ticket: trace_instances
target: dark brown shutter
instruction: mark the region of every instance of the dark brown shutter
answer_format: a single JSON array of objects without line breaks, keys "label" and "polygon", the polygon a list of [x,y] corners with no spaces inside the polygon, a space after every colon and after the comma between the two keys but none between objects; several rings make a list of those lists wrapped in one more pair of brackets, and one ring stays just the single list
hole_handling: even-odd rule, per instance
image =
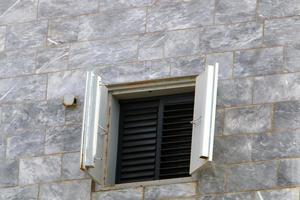
[{"label": "dark brown shutter", "polygon": [[153,180],[189,176],[189,166],[192,130],[192,126],[190,122],[193,116],[193,94],[186,94],[182,95],[176,95],[132,100],[120,101],[120,116],[119,139],[117,164],[116,183],[120,183]]}]

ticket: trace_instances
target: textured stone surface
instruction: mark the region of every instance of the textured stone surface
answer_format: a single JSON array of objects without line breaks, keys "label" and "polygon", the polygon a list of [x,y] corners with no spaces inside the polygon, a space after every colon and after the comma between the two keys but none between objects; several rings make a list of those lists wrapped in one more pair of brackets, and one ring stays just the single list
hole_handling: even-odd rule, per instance
[{"label": "textured stone surface", "polygon": [[213,23],[213,18],[214,2],[209,0],[204,0],[200,1],[196,0],[185,1],[173,0],[166,0],[156,3],[154,6],[150,7],[148,16],[147,25],[147,31],[150,32],[166,30],[183,29],[187,28],[198,27],[202,25],[208,25]]},{"label": "textured stone surface", "polygon": [[204,27],[200,29],[200,46],[201,52],[215,52],[228,51],[236,49],[242,49],[260,47],[262,44],[262,24],[258,23],[250,22],[252,23],[246,23],[230,25],[226,25],[212,26]]},{"label": "textured stone surface", "polygon": [[273,0],[260,0],[258,4],[258,11],[259,17],[267,18],[276,17],[282,17],[299,15],[300,13],[300,2],[297,0],[288,0],[290,1],[280,0],[275,1]]},{"label": "textured stone surface", "polygon": [[180,76],[191,75],[195,75],[199,74],[204,71],[205,65],[205,57],[201,56],[187,56],[189,57],[170,58],[166,59],[167,63],[170,64],[170,75],[173,76]]},{"label": "textured stone surface", "polygon": [[5,159],[6,149],[6,138],[4,136],[0,136],[0,160],[4,160]]},{"label": "textured stone surface", "polygon": [[4,133],[12,135],[17,131],[27,129],[31,129],[42,128],[46,125],[50,125],[50,126],[63,124],[65,121],[65,113],[64,108],[61,101],[47,101],[49,102],[42,101],[44,102],[33,103],[6,105],[2,106],[1,109],[2,111],[0,117],[0,130]]},{"label": "textured stone surface", "polygon": [[6,28],[5,26],[0,26],[0,51],[4,50],[5,46],[5,42]]},{"label": "textured stone surface", "polygon": [[[123,35],[139,34],[145,32],[146,13],[146,9],[132,9],[121,12],[119,10],[115,11],[109,11],[105,12],[95,15],[83,16],[80,18],[79,33],[78,40],[88,40],[100,38],[108,38]],[[118,30],[122,30],[121,32]]]},{"label": "textured stone surface", "polygon": [[19,162],[14,160],[7,160],[5,161],[1,161],[0,170],[0,187],[3,187],[14,186],[18,184]]},{"label": "textured stone surface", "polygon": [[40,190],[39,199],[42,200],[90,200],[91,181],[89,180],[82,180],[80,181],[72,181],[55,183],[43,184],[40,186]]},{"label": "textured stone surface", "polygon": [[282,200],[298,200],[299,198],[299,193],[298,189],[283,189],[281,190],[277,190],[261,191],[257,191],[255,195],[256,197],[256,199],[264,199],[269,200],[267,199]]},{"label": "textured stone surface", "polygon": [[29,23],[11,25],[7,27],[6,44],[6,48],[9,49],[25,48],[40,47],[44,46],[46,42],[47,26],[47,21],[38,21],[34,22],[27,22]]},{"label": "textured stone surface", "polygon": [[62,99],[64,95],[69,94],[71,94],[80,98],[84,96],[85,84],[85,73],[82,71],[66,71],[64,72],[59,72],[49,75],[48,80],[47,95],[47,99]]},{"label": "textured stone surface", "polygon": [[252,102],[252,93],[253,81],[250,79],[233,79],[231,80],[222,80],[218,82],[218,91],[217,104],[220,106],[234,106],[238,105],[251,104]]},{"label": "textured stone surface", "polygon": [[216,196],[204,196],[199,199],[200,200],[253,200],[253,194],[251,193],[238,193],[236,194],[228,194]]},{"label": "textured stone surface", "polygon": [[96,0],[59,0],[61,1],[53,0],[40,0],[38,10],[39,18],[63,17],[68,16],[73,16],[91,13],[96,12],[98,8],[98,1]]},{"label": "textured stone surface", "polygon": [[67,153],[69,154],[64,154],[62,158],[62,179],[67,180],[76,179],[87,178],[87,176],[84,172],[80,170],[79,166],[80,160],[80,154],[78,153]]},{"label": "textured stone surface", "polygon": [[288,160],[284,160],[280,161],[279,165],[278,180],[278,185],[283,186],[299,185],[300,183],[300,160],[298,159],[290,159]]},{"label": "textured stone surface", "polygon": [[33,131],[23,131],[19,133],[16,136],[8,137],[7,142],[7,153],[6,151],[7,156],[6,157],[10,159],[22,156],[34,156],[41,155],[44,151],[44,144],[45,130],[43,129],[37,129]]},{"label": "textured stone surface", "polygon": [[250,21],[254,21],[256,17],[256,0],[216,0],[216,10],[215,19],[216,23],[224,23],[224,24],[228,23],[232,23]]},{"label": "textured stone surface", "polygon": [[294,45],[286,48],[286,70],[290,72],[295,72],[300,71],[300,45]]},{"label": "textured stone surface", "polygon": [[0,67],[1,65],[0,72],[0,77],[11,77],[23,75],[33,74],[35,69],[35,51],[31,51],[31,50],[27,51],[21,50],[23,51],[18,50],[20,51],[11,51],[0,53]]},{"label": "textured stone surface", "polygon": [[251,161],[252,149],[252,137],[250,136],[244,135],[240,135],[238,136],[237,136],[216,137],[214,143],[214,155],[213,153],[214,158],[213,158],[215,162],[219,164],[222,163],[238,163],[242,162]]},{"label": "textured stone surface", "polygon": [[36,19],[37,13],[37,8],[38,0],[6,0],[0,2],[0,24],[14,23],[18,22],[33,21]]},{"label": "textured stone surface", "polygon": [[265,132],[271,129],[271,123],[272,107],[268,105],[264,105],[262,106],[258,106],[243,108],[238,108],[234,109],[226,110],[225,114],[224,131],[224,135],[238,134],[249,133],[260,133]]},{"label": "textured stone surface", "polygon": [[254,103],[258,103],[273,102],[279,101],[296,100],[300,98],[300,76],[299,72],[294,74],[289,74],[277,75],[262,77],[258,77],[254,79],[254,83],[253,88],[254,86],[253,99]]},{"label": "textured stone surface", "polygon": [[214,65],[217,63],[219,63],[219,78],[222,79],[230,78],[232,77],[233,59],[233,53],[231,52],[227,52],[223,53],[219,53],[211,54],[207,55],[206,62],[207,65]]},{"label": "textured stone surface", "polygon": [[65,70],[68,68],[68,62],[69,48],[63,47],[61,48],[48,48],[37,52],[36,63],[37,61],[36,68],[36,73],[41,73],[58,71]]},{"label": "textured stone surface", "polygon": [[21,185],[37,183],[43,182],[47,182],[59,180],[61,175],[61,156],[55,156],[57,155],[53,156],[43,157],[38,157],[27,159],[21,159],[20,162],[19,183]]},{"label": "textured stone surface", "polygon": [[289,102],[283,102],[277,103],[275,104],[274,113],[274,125],[276,129],[293,129],[300,128],[300,102],[298,101],[291,101]]},{"label": "textured stone surface", "polygon": [[167,32],[160,32],[156,33],[146,34],[141,37],[139,41],[139,54],[138,56],[139,60],[145,60],[158,59],[166,57],[186,56],[191,55],[197,54],[199,51],[199,33],[197,29],[193,29],[189,30],[183,30]]},{"label": "textured stone surface", "polygon": [[72,42],[76,42],[78,40],[79,26],[79,18],[77,17],[73,17],[71,18],[64,18],[51,20],[49,23],[49,27],[48,38],[47,42],[49,46],[53,46]]},{"label": "textured stone surface", "polygon": [[183,197],[187,197],[195,195],[196,191],[196,184],[194,183],[184,183],[180,184],[175,184],[156,186],[149,186],[145,188],[145,192],[144,197],[145,200],[157,200],[167,198]]},{"label": "textured stone surface", "polygon": [[262,134],[253,136],[252,157],[252,159],[256,161],[263,160],[267,160],[279,158],[292,157],[296,157],[300,155],[300,148],[298,144],[300,143],[300,131],[280,131],[282,132],[277,132],[270,134]]},{"label": "textured stone surface", "polygon": [[266,20],[265,24],[264,37],[264,44],[269,46],[274,45],[281,45],[296,44],[300,42],[300,37],[298,33],[299,33],[300,29],[300,17],[294,17],[292,18],[286,18],[280,19]]},{"label": "textured stone surface", "polygon": [[89,42],[77,43],[71,46],[70,54],[69,59],[69,64],[70,68],[90,67],[94,67],[98,65],[105,64],[109,64],[113,63],[122,62],[137,61],[137,46],[138,46],[136,36],[131,38],[123,38],[119,40],[107,41],[99,41]]},{"label": "textured stone surface", "polygon": [[219,109],[219,110],[216,111],[215,126],[215,136],[221,135],[223,134],[224,120],[224,114],[225,116],[224,110]]},{"label": "textured stone surface", "polygon": [[92,200],[111,200],[115,199],[130,200],[139,200],[143,199],[143,192],[142,188],[129,188],[131,189],[117,190],[108,191],[98,192],[93,194]]},{"label": "textured stone surface", "polygon": [[47,131],[46,130],[45,149],[45,153],[49,154],[62,152],[75,151],[79,151],[80,149],[81,129],[79,126],[64,126],[62,127],[49,127]]},{"label": "textured stone surface", "polygon": [[34,75],[36,76],[31,76],[30,79],[26,77],[14,78],[8,79],[4,79],[0,80],[0,101],[1,103],[6,102],[16,102],[33,101],[44,100],[46,95],[46,78],[48,78],[44,75],[39,75],[41,76]]},{"label": "textured stone surface", "polygon": [[283,57],[283,48],[281,47],[277,47],[275,48],[257,49],[253,50],[241,51],[236,52],[235,57],[233,75],[236,77],[254,76],[261,75],[265,75],[283,72],[284,71],[283,66],[284,68]]},{"label": "textured stone surface", "polygon": [[124,9],[134,7],[139,7],[150,6],[156,1],[154,0],[126,0],[128,1],[120,0],[100,0],[99,5],[101,11],[105,10],[118,9]]},{"label": "textured stone surface", "polygon": [[264,162],[266,163],[244,164],[233,166],[228,168],[227,181],[227,191],[233,192],[234,191],[252,190],[257,189],[265,189],[274,187],[277,183],[277,178],[276,174],[277,172],[276,167],[277,169],[275,162]]},{"label": "textured stone surface", "polygon": [[211,164],[208,166],[206,166],[206,168],[202,170],[199,171],[199,175],[197,176],[197,180],[199,180],[198,189],[201,195],[202,194],[213,193],[224,192],[225,190],[225,170],[222,166]]},{"label": "textured stone surface", "polygon": [[17,187],[0,189],[0,200],[37,200],[38,198],[38,187],[37,185],[33,185],[31,186],[21,187]]}]

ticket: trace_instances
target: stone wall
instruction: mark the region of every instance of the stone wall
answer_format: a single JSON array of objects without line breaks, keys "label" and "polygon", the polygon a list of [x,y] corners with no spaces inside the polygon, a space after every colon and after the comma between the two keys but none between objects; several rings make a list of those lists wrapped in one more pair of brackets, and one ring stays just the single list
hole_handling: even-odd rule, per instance
[{"label": "stone wall", "polygon": [[[174,199],[205,200],[298,200],[300,183],[300,4],[300,0],[118,0],[0,0],[0,200],[109,200],[113,199],[134,200]],[[85,74],[86,70],[95,69],[109,83],[188,75],[201,72],[206,64],[220,62],[220,79],[218,89],[218,100],[217,123],[214,154],[214,162],[204,167],[199,173],[196,181],[191,182],[91,192],[91,181],[88,176],[79,170],[80,135]],[[74,109],[65,109],[62,104],[62,98],[66,93],[78,96],[79,106]]]}]

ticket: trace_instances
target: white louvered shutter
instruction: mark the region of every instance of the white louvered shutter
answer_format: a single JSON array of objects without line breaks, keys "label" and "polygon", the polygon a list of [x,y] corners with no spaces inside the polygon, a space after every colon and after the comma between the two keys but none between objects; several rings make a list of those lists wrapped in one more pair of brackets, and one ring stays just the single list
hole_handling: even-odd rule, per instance
[{"label": "white louvered shutter", "polygon": [[190,168],[190,175],[196,171],[208,161],[212,161],[213,151],[214,134],[215,122],[216,104],[217,94],[218,72],[218,62],[215,66],[211,65],[207,66],[204,72],[196,78],[195,91],[194,111],[193,122],[192,145],[191,153]]},{"label": "white louvered shutter", "polygon": [[107,112],[108,90],[104,85],[101,85],[101,77],[100,77],[92,72],[87,72],[85,98],[83,114],[82,133],[81,150],[81,154],[80,165],[81,169],[87,172],[92,178],[95,181],[99,184],[103,184],[103,155],[104,151],[103,147],[104,143],[104,135],[106,134],[107,126]]}]

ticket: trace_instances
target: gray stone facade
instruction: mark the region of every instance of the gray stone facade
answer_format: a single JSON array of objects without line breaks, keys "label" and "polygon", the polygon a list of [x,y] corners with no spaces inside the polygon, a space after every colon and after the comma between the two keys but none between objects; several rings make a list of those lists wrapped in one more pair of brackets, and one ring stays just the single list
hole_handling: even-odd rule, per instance
[{"label": "gray stone facade", "polygon": [[[299,200],[300,183],[300,0],[114,0],[0,0],[0,200],[167,200]],[[79,170],[80,135],[85,82],[85,71],[93,69],[102,75],[105,82],[112,83],[199,74],[207,64],[211,64],[216,62],[220,63],[215,144],[214,149],[214,161],[201,169],[193,181],[185,180],[181,182],[166,181],[142,186],[133,186],[113,187],[95,191],[91,180],[88,175]],[[65,94],[77,95],[79,105],[75,108],[65,108],[62,104],[62,99]]]}]

